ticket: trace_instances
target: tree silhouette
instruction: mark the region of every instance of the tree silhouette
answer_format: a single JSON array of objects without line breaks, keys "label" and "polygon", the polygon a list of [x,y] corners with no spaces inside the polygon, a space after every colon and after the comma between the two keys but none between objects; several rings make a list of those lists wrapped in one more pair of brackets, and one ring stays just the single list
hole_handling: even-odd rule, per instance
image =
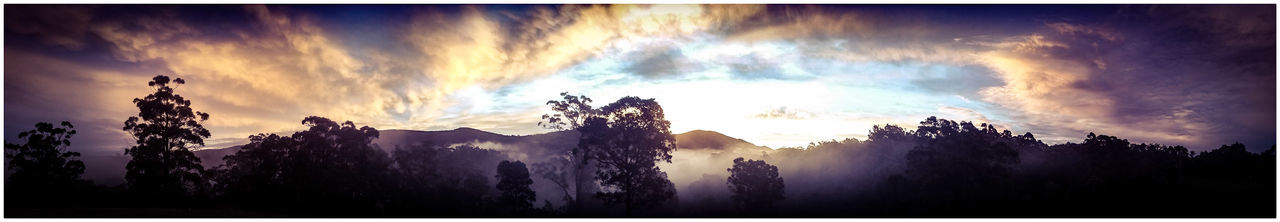
[{"label": "tree silhouette", "polygon": [[193,146],[203,146],[205,138],[211,137],[209,131],[200,124],[209,119],[209,114],[192,110],[190,101],[175,93],[173,86],[185,84],[185,80],[178,78],[171,81],[168,76],[157,75],[147,85],[154,88],[155,92],[143,98],[135,98],[133,101],[139,110],[138,116],[129,117],[124,123],[123,129],[134,137],[137,145],[127,149],[124,153],[133,157],[126,166],[127,170],[125,177],[130,191],[144,198],[169,198],[182,196],[196,191],[204,185],[204,169],[200,164],[200,160],[189,150]]},{"label": "tree silhouette", "polygon": [[234,154],[223,157],[225,163],[214,171],[217,172],[217,189],[224,196],[240,204],[261,209],[269,209],[275,207],[283,207],[277,203],[284,202],[286,198],[284,194],[289,191],[285,180],[281,180],[280,176],[287,176],[286,170],[293,170],[289,165],[289,153],[297,146],[295,141],[290,138],[277,135],[258,134],[249,136],[250,143],[243,146]]},{"label": "tree silhouette", "polygon": [[[578,145],[569,149],[557,157],[553,157],[551,161],[534,166],[539,175],[546,179],[557,181],[561,180],[568,175],[573,183],[555,183],[564,190],[568,190],[571,186],[574,191],[574,195],[564,197],[574,203],[571,210],[576,212],[582,209],[585,199],[581,198],[590,194],[595,187],[592,174],[595,170],[592,165],[590,144],[580,142],[590,133],[584,127],[588,119],[598,117],[602,111],[591,106],[592,99],[583,95],[571,95],[566,92],[559,93],[561,100],[551,100],[546,103],[554,113],[550,114],[545,114],[540,118],[544,120],[537,125],[556,130],[573,130],[579,132],[580,137]],[[561,166],[555,166],[546,164],[570,164]]]},{"label": "tree silhouette", "polygon": [[[1181,146],[1168,146],[1157,144],[1136,144],[1114,136],[1089,133],[1082,143],[1057,144],[1040,151],[1022,148],[1022,158],[1034,160],[1018,166],[1016,193],[1008,195],[1025,201],[1012,201],[1014,206],[1038,204],[1044,208],[1028,208],[1023,211],[1026,215],[1055,215],[1085,217],[1237,217],[1274,216],[1274,172],[1262,173],[1264,169],[1274,169],[1274,163],[1261,167],[1254,165],[1257,155],[1244,151],[1243,145],[1225,145],[1218,149],[1196,154]],[[1190,206],[1177,203],[1216,203],[1211,205]],[[1062,214],[1062,208],[1080,213]]]},{"label": "tree silhouette", "polygon": [[489,180],[492,171],[506,156],[494,150],[484,149],[469,145],[464,145],[453,147],[427,147],[419,145],[397,149],[393,155],[399,182],[394,207],[398,214],[442,216],[476,215],[483,212],[489,208],[487,201],[495,187]]},{"label": "tree silhouette", "polygon": [[908,175],[921,186],[916,192],[940,201],[934,202],[943,205],[936,209],[950,211],[969,212],[961,209],[973,207],[978,202],[987,201],[994,197],[1004,197],[1001,193],[1009,189],[1014,166],[1019,160],[1018,152],[1000,139],[1002,135],[992,126],[984,123],[980,129],[969,122],[956,122],[929,116],[915,131],[917,137],[922,140],[917,146],[906,154]]},{"label": "tree silhouette", "polygon": [[348,213],[354,214],[369,213],[382,200],[380,191],[384,190],[391,162],[386,154],[372,144],[372,140],[378,137],[379,133],[376,129],[366,126],[357,128],[350,120],[340,124],[326,118],[311,116],[301,122],[310,129],[295,133],[289,137],[261,134],[248,137],[252,141],[235,154],[225,157],[226,163],[219,186],[231,197],[241,202],[261,207],[277,208],[282,207],[292,211],[323,214]]},{"label": "tree silhouette", "polygon": [[914,140],[914,132],[909,132],[899,126],[893,125],[886,125],[882,127],[876,124],[868,134],[868,141],[883,142],[890,142],[909,141]]},{"label": "tree silhouette", "polygon": [[80,175],[86,170],[83,162],[77,159],[80,153],[67,151],[66,147],[71,144],[70,138],[76,134],[73,124],[64,120],[58,128],[49,123],[43,122],[35,124],[36,129],[18,133],[19,140],[26,140],[25,144],[5,144],[6,151],[6,157],[10,159],[8,169],[13,171],[6,180],[6,191],[8,199],[21,201],[9,201],[10,204],[37,205],[42,205],[64,197],[65,190],[80,182]]},{"label": "tree silhouette", "polygon": [[576,164],[566,155],[552,155],[543,162],[532,164],[532,172],[536,173],[540,177],[546,179],[556,185],[562,192],[562,199],[568,203],[574,203],[574,194],[572,194],[574,186],[572,183],[576,180],[575,170]]},{"label": "tree silhouette", "polygon": [[652,207],[675,196],[675,189],[670,189],[666,174],[655,165],[657,161],[671,161],[671,153],[675,148],[675,137],[669,132],[670,122],[666,120],[661,106],[654,99],[641,99],[637,97],[624,97],[602,108],[600,116],[588,118],[582,127],[583,137],[579,144],[591,147],[592,158],[598,161],[597,177],[604,189],[596,194],[609,205],[621,204],[625,207],[626,216],[630,216],[633,209],[638,206]]},{"label": "tree silhouette", "polygon": [[773,204],[784,199],[784,180],[779,176],[777,167],[769,164],[762,160],[745,160],[741,156],[733,160],[733,167],[726,170],[731,173],[726,182],[731,193],[731,198],[745,214],[770,214],[776,212]]},{"label": "tree silhouette", "polygon": [[1246,169],[1254,167],[1258,154],[1251,153],[1246,150],[1244,145],[1237,142],[1229,145],[1223,145],[1217,149],[1201,153],[1197,158],[1196,165],[1201,168],[1200,170],[1206,175],[1221,177],[1248,177],[1247,173],[1238,169]]},{"label": "tree silhouette", "polygon": [[527,211],[533,207],[532,205],[536,198],[536,194],[529,186],[534,184],[524,163],[517,161],[512,162],[504,160],[498,164],[496,178],[498,178],[497,189],[502,192],[499,198],[499,203],[514,210],[515,213],[522,213]]},{"label": "tree silhouette", "polygon": [[556,113],[550,114],[544,114],[541,118],[546,122],[539,122],[538,125],[552,129],[561,130],[576,130],[582,127],[587,119],[594,117],[599,114],[599,110],[593,108],[590,104],[592,100],[586,96],[580,95],[577,96],[571,95],[566,92],[559,93],[563,97],[560,101],[553,100],[546,103]]}]

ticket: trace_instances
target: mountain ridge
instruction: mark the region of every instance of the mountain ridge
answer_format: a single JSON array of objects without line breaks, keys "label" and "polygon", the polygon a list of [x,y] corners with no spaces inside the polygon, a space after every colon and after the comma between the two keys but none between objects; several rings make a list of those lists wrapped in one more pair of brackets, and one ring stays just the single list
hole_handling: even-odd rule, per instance
[{"label": "mountain ridge", "polygon": [[[397,129],[379,130],[380,137],[372,141],[382,150],[389,153],[399,148],[418,146],[434,147],[464,144],[470,144],[485,148],[536,156],[576,146],[577,131],[557,131],[537,134],[521,135],[505,135],[468,127],[460,127],[452,130],[444,130],[430,131]],[[693,130],[675,135],[677,149],[694,150],[715,150],[720,151],[734,149],[746,149],[754,151],[767,151],[772,149],[754,144],[739,138],[731,137],[715,131],[703,130]],[[224,164],[223,157],[234,154],[244,145],[236,145],[223,148],[205,149],[193,151],[207,169]]]}]

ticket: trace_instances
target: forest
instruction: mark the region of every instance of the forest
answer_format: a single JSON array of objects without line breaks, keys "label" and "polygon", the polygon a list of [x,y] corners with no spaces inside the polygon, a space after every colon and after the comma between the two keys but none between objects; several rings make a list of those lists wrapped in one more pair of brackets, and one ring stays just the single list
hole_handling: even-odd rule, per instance
[{"label": "forest", "polygon": [[1109,135],[1090,133],[1078,142],[1046,144],[1029,132],[1019,134],[987,124],[928,117],[913,128],[894,125],[875,125],[864,140],[819,141],[804,147],[768,149],[704,130],[674,135],[657,100],[625,96],[598,108],[588,96],[560,93],[560,99],[546,102],[548,110],[539,125],[555,132],[542,135],[529,146],[498,150],[471,144],[425,141],[391,145],[374,142],[389,131],[318,116],[300,117],[305,130],[286,135],[264,133],[248,136],[249,142],[216,159],[201,158],[199,149],[212,134],[201,124],[217,115],[198,111],[174,89],[186,80],[160,75],[146,83],[155,92],[133,100],[139,113],[124,119],[122,128],[136,143],[120,145],[129,159],[123,185],[102,185],[80,178],[86,167],[76,152],[66,151],[77,133],[72,122],[37,123],[32,130],[18,133],[19,141],[6,141],[5,217],[357,217],[397,218],[608,217],[881,217],[904,218],[941,217],[1156,217],[1276,217],[1276,155],[1274,146],[1261,153],[1251,153],[1240,142],[1198,152],[1176,145],[1136,143]]}]

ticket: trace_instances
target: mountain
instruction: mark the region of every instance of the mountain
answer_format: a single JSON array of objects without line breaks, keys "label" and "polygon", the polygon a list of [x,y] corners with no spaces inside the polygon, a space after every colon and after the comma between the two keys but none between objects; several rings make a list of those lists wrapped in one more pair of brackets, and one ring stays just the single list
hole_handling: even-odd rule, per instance
[{"label": "mountain", "polygon": [[765,151],[772,150],[768,148],[756,145],[741,139],[728,136],[715,131],[697,130],[693,130],[685,133],[676,134],[677,146],[678,149],[708,149],[715,150],[738,149],[747,149]]},{"label": "mountain", "polygon": [[[496,150],[506,153],[513,158],[523,160],[533,157],[542,157],[562,149],[570,148],[576,146],[577,132],[564,131],[522,136],[503,135],[471,128],[462,127],[453,130],[437,131],[393,130],[379,130],[379,138],[372,140],[376,145],[385,152],[390,153],[397,149],[417,146],[430,147],[450,146],[468,144],[483,148]],[[214,167],[223,164],[222,157],[236,153],[243,145],[219,149],[207,149],[194,151],[206,168]]]},{"label": "mountain", "polygon": [[520,140],[520,136],[508,136],[476,129],[463,127],[452,130],[442,131],[425,131],[403,130],[379,130],[380,137],[372,141],[384,149],[393,148],[397,146],[407,146],[416,144],[429,145],[441,145],[456,144],[480,141],[481,142],[511,143]]},{"label": "mountain", "polygon": [[[563,131],[521,136],[499,134],[476,129],[463,127],[452,130],[438,131],[392,130],[379,130],[380,137],[372,141],[385,151],[391,154],[395,149],[417,145],[429,147],[448,146],[463,144],[470,144],[482,148],[493,149],[506,153],[514,159],[529,161],[540,161],[542,157],[576,146],[578,133],[574,131]],[[761,151],[770,151],[771,149],[753,144],[744,140],[727,136],[718,132],[702,130],[695,130],[675,135],[677,142],[677,150],[701,150],[728,151],[740,149],[754,153]],[[199,150],[194,152],[202,161],[202,165],[208,168],[224,164],[222,157],[233,154],[243,146],[233,146],[228,148]]]}]

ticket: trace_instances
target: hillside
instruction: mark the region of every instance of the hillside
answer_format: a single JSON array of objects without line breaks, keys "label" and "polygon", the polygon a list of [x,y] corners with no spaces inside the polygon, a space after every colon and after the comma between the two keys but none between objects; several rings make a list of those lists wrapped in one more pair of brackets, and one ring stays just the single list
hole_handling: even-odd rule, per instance
[{"label": "hillside", "polygon": [[772,150],[768,148],[756,145],[741,139],[728,136],[715,131],[697,130],[694,130],[676,135],[677,145],[678,149],[708,149],[715,150],[736,149],[741,148],[765,151]]},{"label": "hillside", "polygon": [[[503,135],[476,129],[463,127],[452,130],[438,131],[392,130],[379,130],[380,137],[372,141],[382,149],[389,153],[400,147],[409,147],[415,145],[421,145],[429,147],[440,146],[448,146],[462,144],[470,144],[483,148],[498,150],[508,154],[517,159],[526,159],[530,157],[540,157],[550,154],[556,150],[570,148],[576,145],[577,133],[572,131],[563,131],[521,136]],[[744,149],[753,153],[772,150],[737,138],[727,136],[718,132],[702,130],[695,130],[675,135],[677,142],[677,150],[699,150],[730,151],[734,149]],[[215,167],[225,162],[221,158],[235,153],[241,146],[233,146],[228,148],[216,149],[209,149],[194,151],[205,167]]]}]

